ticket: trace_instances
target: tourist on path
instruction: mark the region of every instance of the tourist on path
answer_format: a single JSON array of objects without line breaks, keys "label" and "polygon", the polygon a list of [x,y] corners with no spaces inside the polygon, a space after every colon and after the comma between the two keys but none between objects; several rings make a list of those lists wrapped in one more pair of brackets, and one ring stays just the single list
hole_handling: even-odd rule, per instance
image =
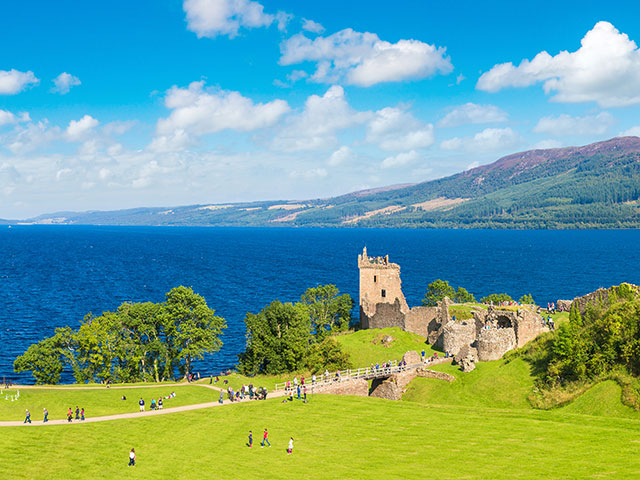
[{"label": "tourist on path", "polygon": [[85,419],[85,411],[83,407],[81,410],[80,417],[81,421],[84,421]]},{"label": "tourist on path", "polygon": [[48,410],[45,408],[43,408],[43,413],[44,417],[43,422],[44,423],[48,422]]},{"label": "tourist on path", "polygon": [[76,406],[75,413],[75,419],[78,420],[80,419],[80,411],[78,406]]},{"label": "tourist on path", "polygon": [[158,400],[157,405],[157,407],[159,410],[163,409],[163,400],[161,396]]},{"label": "tourist on path", "polygon": [[31,415],[29,410],[27,409],[26,408],[25,419],[23,423],[31,423],[30,415],[31,417]]},{"label": "tourist on path", "polygon": [[133,447],[129,453],[129,462],[128,466],[135,466],[135,462],[136,458],[135,450]]},{"label": "tourist on path", "polygon": [[220,391],[219,402],[219,404],[223,404],[224,400],[224,392],[222,391]]},{"label": "tourist on path", "polygon": [[145,403],[143,399],[141,397],[139,401],[140,412],[144,412],[145,410]]},{"label": "tourist on path", "polygon": [[67,418],[69,423],[72,422],[73,418],[73,413],[71,407],[69,407],[67,414]]},{"label": "tourist on path", "polygon": [[299,384],[297,387],[297,399],[300,400],[301,398],[301,389]]},{"label": "tourist on path", "polygon": [[303,393],[304,403],[307,403],[307,390],[306,385],[303,389]]},{"label": "tourist on path", "polygon": [[150,407],[152,411],[156,409],[156,400],[154,399],[152,399],[150,406]]},{"label": "tourist on path", "polygon": [[293,437],[290,437],[289,444],[287,452],[289,454],[291,454],[293,450]]},{"label": "tourist on path", "polygon": [[253,442],[252,431],[249,431],[248,439],[249,441],[249,445],[248,443],[249,448],[253,448],[252,447]]},{"label": "tourist on path", "polygon": [[262,440],[261,448],[263,448],[265,444],[266,443],[270,448],[271,446],[271,445],[268,439],[268,430],[265,428],[263,436],[263,442]]}]

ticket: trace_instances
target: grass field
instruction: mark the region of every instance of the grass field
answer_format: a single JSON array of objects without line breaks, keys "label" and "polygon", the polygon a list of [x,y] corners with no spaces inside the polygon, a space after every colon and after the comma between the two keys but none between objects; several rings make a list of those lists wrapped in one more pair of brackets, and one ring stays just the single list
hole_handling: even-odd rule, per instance
[{"label": "grass field", "polygon": [[[167,396],[175,390],[176,397],[164,401],[164,408],[184,405],[209,402],[217,400],[219,396],[218,392],[205,387],[184,384],[179,386],[164,386],[145,388],[102,388],[98,390],[46,389],[21,389],[18,401],[5,400],[5,394],[0,395],[0,420],[24,420],[25,409],[29,409],[32,415],[32,421],[42,421],[43,408],[48,408],[50,420],[66,418],[66,412],[70,406],[75,412],[75,407],[85,408],[85,415],[93,417],[139,411],[138,401],[141,397],[145,400],[147,410],[152,399]],[[124,394],[127,400],[120,400]],[[11,389],[10,393],[15,394],[15,390]]]},{"label": "grass field", "polygon": [[[3,477],[31,479],[120,478],[292,478],[319,479],[323,478],[440,479],[639,478],[640,458],[637,454],[640,434],[640,424],[637,420],[594,417],[550,412],[455,406],[433,406],[368,398],[315,395],[309,403],[282,404],[277,399],[155,417],[79,425],[4,428],[0,432],[0,447]],[[260,449],[261,431],[269,427],[272,448]],[[127,453],[134,446],[139,460],[135,470],[127,467]],[[254,449],[246,448],[246,436],[250,428],[254,433]],[[285,451],[290,436],[294,436],[294,454],[288,457]]]},{"label": "grass field", "polygon": [[[345,351],[349,353],[355,368],[366,367],[373,363],[378,362],[382,363],[391,360],[400,360],[405,352],[413,350],[419,353],[424,349],[428,357],[435,352],[430,345],[426,344],[426,339],[419,335],[401,330],[400,328],[393,328],[363,330],[335,337]],[[389,335],[395,339],[389,346],[378,342],[385,335]]]}]

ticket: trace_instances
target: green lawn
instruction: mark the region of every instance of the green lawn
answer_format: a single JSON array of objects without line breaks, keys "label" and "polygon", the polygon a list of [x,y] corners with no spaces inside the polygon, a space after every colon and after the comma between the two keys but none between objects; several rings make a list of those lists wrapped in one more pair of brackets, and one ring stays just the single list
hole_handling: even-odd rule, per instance
[{"label": "green lawn", "polygon": [[[640,477],[640,458],[637,454],[640,422],[628,419],[590,417],[552,412],[453,406],[433,406],[368,398],[315,395],[309,404],[298,402],[283,404],[276,399],[154,417],[89,424],[42,427],[14,427],[0,429],[0,452],[3,478],[20,479],[170,478],[189,479],[214,478],[397,479],[418,478],[447,479],[636,478]],[[261,431],[269,427],[272,448],[260,449]],[[137,450],[138,464],[135,469],[127,467],[127,453],[133,446]],[[251,428],[254,433],[254,449],[246,448],[246,435]],[[285,451],[290,436],[294,436],[294,453],[289,457]]]},{"label": "green lawn", "polygon": [[[336,340],[340,343],[344,350],[350,354],[354,368],[366,367],[373,363],[378,362],[382,363],[391,360],[400,360],[407,351],[413,350],[419,353],[424,349],[428,357],[435,352],[426,342],[425,338],[416,334],[404,331],[399,328],[393,328],[361,330],[343,335],[335,336]],[[389,346],[382,344],[377,341],[385,335],[389,335],[395,339]]]},{"label": "green lawn", "polygon": [[517,358],[507,364],[501,360],[490,362],[479,362],[474,371],[466,373],[461,372],[458,367],[450,364],[435,365],[432,369],[445,372],[456,376],[456,381],[450,383],[439,380],[426,378],[417,378],[411,382],[402,400],[432,404],[518,409],[527,409],[531,408],[527,400],[527,396],[533,385],[533,379],[530,374],[530,367],[524,360]]},{"label": "green lawn", "polygon": [[[5,400],[5,394],[0,395],[0,420],[24,420],[25,409],[30,409],[32,416],[32,421],[41,421],[44,406],[49,410],[49,419],[64,419],[69,406],[75,411],[75,407],[85,408],[85,415],[91,417],[139,411],[138,401],[141,397],[145,400],[147,410],[152,399],[167,396],[175,390],[176,398],[164,400],[164,408],[191,404],[209,402],[217,400],[219,396],[218,392],[204,387],[184,384],[184,386],[163,386],[148,388],[134,388],[120,389],[113,387],[108,389],[90,390],[53,389],[49,390],[33,389],[21,389],[18,401]],[[126,395],[126,401],[121,400],[122,395]]]}]

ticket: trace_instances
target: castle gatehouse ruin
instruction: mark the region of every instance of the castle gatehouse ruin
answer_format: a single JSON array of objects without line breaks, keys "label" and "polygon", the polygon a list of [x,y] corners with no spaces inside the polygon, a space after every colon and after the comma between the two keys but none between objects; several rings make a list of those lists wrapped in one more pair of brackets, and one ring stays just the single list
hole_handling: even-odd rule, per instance
[{"label": "castle gatehouse ruin", "polygon": [[359,291],[360,325],[364,329],[395,327],[427,337],[427,342],[452,355],[457,355],[464,348],[465,356],[472,356],[481,361],[495,360],[500,358],[508,351],[522,346],[547,329],[540,315],[527,307],[505,308],[490,306],[473,306],[471,313],[473,318],[457,320],[450,315],[449,308],[453,303],[446,297],[434,307],[421,306],[410,308],[402,292],[400,276],[400,265],[389,262],[389,257],[369,257],[365,246],[358,260],[360,282]]}]

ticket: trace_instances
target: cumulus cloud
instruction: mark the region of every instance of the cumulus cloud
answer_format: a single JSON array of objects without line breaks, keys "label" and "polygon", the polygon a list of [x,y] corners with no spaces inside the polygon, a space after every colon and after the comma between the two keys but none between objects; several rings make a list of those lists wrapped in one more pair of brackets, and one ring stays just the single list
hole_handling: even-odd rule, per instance
[{"label": "cumulus cloud", "polygon": [[79,78],[68,73],[63,72],[53,80],[54,86],[51,90],[53,93],[57,93],[63,95],[67,94],[73,86],[77,86],[81,84]]},{"label": "cumulus cloud", "polygon": [[496,92],[507,87],[526,87],[542,82],[545,93],[553,95],[552,100],[560,102],[596,102],[603,107],[617,107],[640,103],[640,51],[634,42],[625,34],[619,32],[610,22],[600,21],[581,39],[581,47],[574,52],[563,51],[552,57],[545,51],[539,53],[531,60],[523,59],[517,67],[511,62],[496,65],[481,76],[477,83],[478,89],[490,92]]},{"label": "cumulus cloud", "polygon": [[199,38],[204,37],[214,38],[219,35],[226,35],[232,38],[237,36],[240,27],[249,28],[267,27],[275,22],[280,30],[284,29],[291,16],[283,11],[275,14],[264,13],[264,6],[258,2],[247,0],[185,0],[183,6],[187,20],[187,28],[196,33]]},{"label": "cumulus cloud", "polygon": [[327,163],[331,166],[337,166],[346,162],[353,158],[353,152],[351,148],[347,146],[341,146],[340,148],[332,153]]},{"label": "cumulus cloud", "polygon": [[85,115],[79,120],[71,120],[65,132],[66,139],[69,141],[82,141],[92,132],[94,128],[98,126],[99,121],[89,115]]},{"label": "cumulus cloud", "polygon": [[316,62],[316,71],[310,78],[316,82],[329,83],[343,81],[348,84],[367,87],[379,83],[422,78],[440,73],[447,74],[454,70],[445,48],[427,44],[416,40],[401,40],[393,44],[379,39],[375,34],[357,32],[351,29],[345,29],[326,37],[318,37],[312,40],[300,32],[282,43],[280,65],[292,65],[308,61]]},{"label": "cumulus cloud", "polygon": [[383,150],[392,151],[423,148],[428,147],[434,143],[434,132],[433,125],[424,123],[418,120],[409,113],[402,109],[398,108],[387,107],[376,112],[367,125],[367,131],[366,140],[371,143],[377,143]]},{"label": "cumulus cloud", "polygon": [[31,85],[36,85],[40,82],[31,71],[23,72],[13,69],[8,71],[0,70],[0,94],[7,95],[11,95],[19,93]]},{"label": "cumulus cloud", "polygon": [[12,133],[2,140],[9,150],[16,154],[21,154],[35,150],[55,140],[60,137],[60,129],[56,126],[50,126],[48,120],[43,120],[36,123],[27,123],[26,125],[16,127]]},{"label": "cumulus cloud", "polygon": [[603,134],[614,122],[613,116],[607,112],[602,112],[597,115],[593,116],[576,117],[565,114],[554,116],[542,117],[532,131],[538,133],[543,133],[555,136],[574,135],[588,135]]},{"label": "cumulus cloud", "polygon": [[440,146],[442,150],[463,150],[469,152],[491,152],[504,150],[512,148],[522,142],[521,137],[514,131],[510,128],[499,129],[493,128],[487,128],[471,137],[463,137],[465,138],[456,137],[443,141]]},{"label": "cumulus cloud", "polygon": [[399,153],[399,154],[395,156],[391,156],[384,159],[381,164],[381,168],[387,169],[390,168],[394,168],[404,166],[413,162],[419,158],[419,155],[416,151],[412,150],[408,152]]},{"label": "cumulus cloud", "polygon": [[508,118],[508,114],[497,106],[491,105],[480,105],[469,102],[463,105],[457,106],[438,122],[438,127],[454,127],[467,124],[473,124],[494,123],[505,122]]},{"label": "cumulus cloud", "polygon": [[276,136],[273,142],[273,147],[278,150],[287,151],[293,151],[314,150],[330,148],[337,143],[337,132],[365,122],[371,117],[370,112],[358,112],[351,108],[345,97],[344,89],[339,86],[331,86],[323,96],[311,95],[306,101],[302,112],[289,118],[286,124]]},{"label": "cumulus cloud", "polygon": [[0,126],[30,121],[30,117],[28,113],[22,112],[17,115],[13,114],[12,112],[0,109]]},{"label": "cumulus cloud", "polygon": [[188,145],[191,141],[187,138],[191,135],[199,136],[225,130],[252,131],[274,125],[280,118],[284,114],[290,110],[288,103],[278,99],[265,103],[255,103],[250,99],[243,96],[238,92],[204,88],[204,81],[191,83],[187,88],[172,87],[167,93],[164,104],[172,111],[169,117],[158,120],[156,130],[158,138],[154,140],[156,146],[165,145]]},{"label": "cumulus cloud", "polygon": [[636,136],[640,137],[640,126],[634,126],[622,132],[618,135],[619,137],[628,136]]},{"label": "cumulus cloud", "polygon": [[323,33],[325,29],[321,24],[309,19],[303,19],[303,23],[302,26],[303,30],[309,31],[310,32],[319,34]]}]

